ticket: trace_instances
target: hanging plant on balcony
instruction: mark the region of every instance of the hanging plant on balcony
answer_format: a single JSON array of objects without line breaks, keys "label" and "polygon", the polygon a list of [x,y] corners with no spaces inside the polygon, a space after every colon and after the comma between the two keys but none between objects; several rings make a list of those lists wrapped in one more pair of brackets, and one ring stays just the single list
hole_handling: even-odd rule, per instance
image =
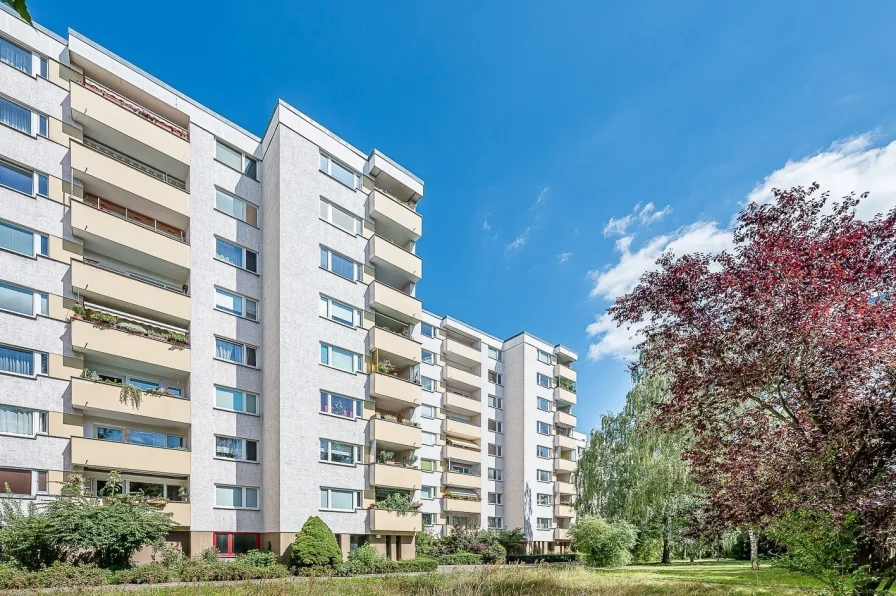
[{"label": "hanging plant on balcony", "polygon": [[92,311],[89,316],[92,321],[110,326],[115,326],[118,322],[117,318],[110,314],[96,311]]},{"label": "hanging plant on balcony", "polygon": [[96,382],[101,380],[99,374],[95,371],[86,368],[82,370],[81,377],[87,380]]},{"label": "hanging plant on balcony", "polygon": [[185,333],[181,333],[172,331],[168,331],[166,335],[168,341],[175,344],[183,345],[187,345],[189,341],[189,335]]},{"label": "hanging plant on balcony", "polygon": [[147,335],[147,329],[135,323],[125,321],[118,323],[117,328],[121,330],[140,335]]},{"label": "hanging plant on balcony", "polygon": [[120,403],[126,404],[130,403],[134,409],[139,409],[142,402],[142,393],[140,389],[134,385],[129,383],[122,386],[119,397],[120,399]]}]

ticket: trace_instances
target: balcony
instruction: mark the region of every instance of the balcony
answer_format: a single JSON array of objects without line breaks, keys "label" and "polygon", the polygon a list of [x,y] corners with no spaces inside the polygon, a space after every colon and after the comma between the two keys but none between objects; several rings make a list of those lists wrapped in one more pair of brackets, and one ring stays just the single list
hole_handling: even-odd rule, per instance
[{"label": "balcony", "polygon": [[182,292],[156,285],[104,267],[93,261],[78,261],[72,260],[71,287],[77,291],[81,298],[106,304],[113,308],[126,310],[139,316],[157,319],[178,326],[188,326],[191,320],[190,298]]},{"label": "balcony", "polygon": [[191,404],[188,399],[162,394],[144,393],[140,409],[135,409],[128,403],[121,403],[119,397],[122,386],[78,378],[72,378],[72,406],[85,412],[101,417],[131,420],[145,420],[149,423],[159,426],[173,425],[191,425]]},{"label": "balcony", "polygon": [[555,541],[571,541],[572,538],[570,532],[569,528],[555,528],[553,532]]},{"label": "balcony", "polygon": [[388,420],[378,417],[374,417],[370,422],[370,439],[377,441],[379,448],[383,448],[392,449],[392,445],[400,449],[417,449],[421,447],[422,443],[422,431],[419,427]]},{"label": "balcony", "polygon": [[555,517],[564,518],[575,518],[576,515],[574,507],[572,505],[559,503],[554,505],[554,513]]},{"label": "balcony", "polygon": [[481,414],[482,404],[480,400],[475,399],[447,390],[442,396],[442,408],[473,416]]},{"label": "balcony", "polygon": [[190,149],[188,132],[182,127],[136,103],[131,101],[90,79],[85,78],[83,85],[71,84],[71,101],[72,117],[87,128],[112,135],[116,132],[130,144],[134,153],[138,153],[144,146],[160,154],[159,159],[166,158],[179,164],[183,167],[190,165]]},{"label": "balcony", "polygon": [[165,507],[163,511],[166,513],[173,513],[172,519],[178,527],[189,527],[191,524],[191,504],[184,502],[169,502]]},{"label": "balcony", "polygon": [[71,437],[72,465],[110,470],[140,472],[149,472],[164,475],[186,476],[190,474],[190,452],[185,450],[169,449],[79,437]]},{"label": "balcony", "polygon": [[449,471],[443,472],[442,483],[446,486],[460,487],[478,490],[482,488],[482,480],[480,475],[467,474]]},{"label": "balcony", "polygon": [[573,383],[577,383],[577,372],[573,369],[561,363],[554,364],[554,378],[561,377],[567,379]]},{"label": "balcony", "polygon": [[446,418],[443,422],[442,427],[442,433],[464,439],[477,440],[481,440],[481,427],[475,424],[463,422]]},{"label": "balcony", "polygon": [[570,436],[564,435],[559,433],[554,435],[553,444],[555,448],[570,449],[577,449],[578,445],[577,441]]},{"label": "balcony", "polygon": [[454,513],[468,513],[481,514],[482,507],[480,499],[473,500],[469,498],[454,498],[448,497],[442,499],[442,510]]},{"label": "balcony", "polygon": [[475,347],[465,344],[455,339],[447,338],[442,343],[442,351],[448,359],[456,361],[466,366],[473,367],[479,365],[481,361],[481,351]]},{"label": "balcony", "polygon": [[413,324],[420,320],[422,313],[422,304],[420,300],[406,293],[391,287],[379,281],[372,281],[368,287],[366,294],[366,305],[393,318],[406,323]]},{"label": "balcony", "polygon": [[160,368],[173,376],[184,373],[189,373],[191,369],[191,352],[189,347],[180,346],[165,340],[123,331],[109,326],[84,320],[72,320],[71,327],[72,347],[74,351],[98,356],[107,361],[124,360],[123,366],[145,370],[147,364]]},{"label": "balcony", "polygon": [[382,373],[375,372],[369,376],[370,381],[370,395],[376,399],[385,409],[398,410],[406,408],[415,408],[420,406],[422,402],[422,390],[420,385],[400,377]]},{"label": "balcony", "polygon": [[411,512],[403,513],[382,509],[375,508],[368,510],[368,517],[369,533],[414,533],[420,530],[421,526],[421,512]]},{"label": "balcony", "polygon": [[414,240],[418,240],[422,234],[422,216],[409,206],[392,197],[380,189],[374,189],[369,196],[368,213],[373,220],[387,220],[394,225],[405,229],[407,234]]},{"label": "balcony", "polygon": [[560,386],[556,386],[553,391],[554,400],[557,402],[562,402],[573,405],[577,403],[576,393],[565,388]]},{"label": "balcony", "polygon": [[88,193],[112,199],[118,204],[141,213],[150,218],[162,220],[182,229],[188,227],[190,212],[190,197],[183,182],[106,146],[86,138],[83,143],[71,141],[71,162],[74,176],[83,182]]},{"label": "balcony", "polygon": [[418,282],[422,276],[422,259],[413,253],[383,237],[374,235],[370,239],[367,246],[367,260],[377,267],[395,268],[402,272],[407,279],[414,283]]},{"label": "balcony", "polygon": [[375,351],[381,352],[379,360],[388,359],[397,369],[419,363],[421,359],[421,344],[403,335],[382,327],[372,327],[368,334],[368,349],[371,353]]},{"label": "balcony", "polygon": [[470,392],[480,390],[482,384],[482,380],[481,376],[449,362],[442,369],[444,382]]},{"label": "balcony", "polygon": [[557,480],[555,483],[555,493],[559,494],[576,495],[576,488],[574,483]]},{"label": "balcony", "polygon": [[570,413],[565,412],[557,409],[554,413],[554,423],[557,425],[571,428],[576,426],[577,421],[576,417]]},{"label": "balcony", "polygon": [[449,444],[443,446],[441,455],[442,459],[446,460],[470,463],[479,463],[481,460],[481,449],[474,449],[456,445]]},{"label": "balcony", "polygon": [[380,463],[375,463],[368,466],[369,474],[369,482],[370,486],[396,488],[410,490],[420,490],[422,481],[421,471],[416,468],[412,468]]},{"label": "balcony", "polygon": [[561,458],[554,458],[554,471],[557,473],[573,473],[576,469],[577,463],[572,460]]}]

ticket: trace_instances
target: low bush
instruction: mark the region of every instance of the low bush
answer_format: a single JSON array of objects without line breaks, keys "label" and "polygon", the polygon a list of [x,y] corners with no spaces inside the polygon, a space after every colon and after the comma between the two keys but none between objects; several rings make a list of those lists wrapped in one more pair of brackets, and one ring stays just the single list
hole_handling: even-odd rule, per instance
[{"label": "low bush", "polygon": [[437,570],[439,563],[436,559],[425,557],[419,557],[412,559],[407,559],[396,561],[390,561],[392,567],[391,571],[396,572],[431,572]]},{"label": "low bush", "polygon": [[604,567],[629,565],[632,561],[632,551],[635,546],[637,538],[637,529],[631,524],[622,520],[610,522],[599,516],[587,516],[576,521],[570,528],[574,548],[581,553],[585,563],[591,566]]},{"label": "low bush", "polygon": [[92,565],[70,565],[57,562],[50,566],[36,571],[25,571],[6,564],[0,565],[0,590],[48,588],[68,588],[98,586],[107,584],[107,572]]},{"label": "low bush", "polygon": [[512,555],[507,555],[507,563],[533,564],[548,563],[578,563],[580,560],[578,553],[548,553],[546,554]]},{"label": "low bush", "polygon": [[176,571],[160,563],[152,563],[114,572],[111,576],[110,583],[117,584],[152,584],[165,583],[177,578]]},{"label": "low bush", "polygon": [[374,548],[371,544],[365,543],[349,553],[347,562],[343,564],[342,571],[347,575],[354,575],[376,573],[378,569],[382,568],[387,560],[385,556]]},{"label": "low bush", "polygon": [[187,582],[208,581],[228,581],[262,579],[274,579],[286,577],[290,574],[286,566],[279,564],[264,566],[257,566],[241,561],[241,557],[229,562],[224,560],[212,563],[197,559],[185,561],[179,573],[179,580]]},{"label": "low bush", "polygon": [[443,555],[438,559],[438,563],[442,565],[481,565],[483,562],[482,556],[474,553],[460,551],[449,555]]},{"label": "low bush", "polygon": [[270,567],[278,564],[279,563],[277,555],[270,551],[262,551],[254,549],[237,558],[237,561],[251,566],[260,567]]}]

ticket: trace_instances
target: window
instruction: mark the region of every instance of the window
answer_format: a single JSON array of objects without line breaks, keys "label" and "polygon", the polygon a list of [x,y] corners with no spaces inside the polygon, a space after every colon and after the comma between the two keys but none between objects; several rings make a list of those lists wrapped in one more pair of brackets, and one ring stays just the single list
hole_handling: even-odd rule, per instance
[{"label": "window", "polygon": [[258,321],[258,301],[217,288],[215,290],[215,309],[223,311],[253,321]]},{"label": "window", "polygon": [[435,354],[427,350],[423,349],[422,352],[422,362],[429,364],[436,364],[436,358]]},{"label": "window", "polygon": [[550,424],[541,421],[537,421],[537,430],[538,434],[547,435],[551,435],[551,428]]},{"label": "window", "polygon": [[437,487],[431,486],[423,486],[421,489],[421,499],[434,499],[437,493]]},{"label": "window", "polygon": [[496,371],[488,370],[488,382],[501,386],[503,385],[503,375],[495,372]]},{"label": "window", "polygon": [[537,530],[550,530],[551,528],[552,518],[537,518]]},{"label": "window", "polygon": [[431,446],[436,444],[436,434],[424,431],[422,434],[422,444],[425,445]]},{"label": "window", "polygon": [[227,263],[254,273],[258,273],[258,254],[253,251],[224,240],[220,238],[216,238],[216,258]]},{"label": "window", "polygon": [[320,296],[319,313],[320,316],[348,326],[358,327],[362,326],[362,311],[323,295]]},{"label": "window", "polygon": [[422,459],[420,467],[422,471],[427,472],[435,472],[435,461],[433,460]]},{"label": "window", "polygon": [[363,371],[363,356],[359,354],[333,346],[327,344],[321,343],[321,364],[347,372],[354,373]]},{"label": "window", "polygon": [[537,470],[537,480],[540,482],[552,482],[552,472],[548,470]]},{"label": "window", "polygon": [[359,235],[362,233],[363,224],[361,219],[348,211],[341,208],[328,201],[321,198],[319,215],[321,219],[350,234]]},{"label": "window", "polygon": [[425,391],[432,392],[436,391],[436,380],[426,377],[421,377],[421,381],[422,387]]},{"label": "window", "polygon": [[488,504],[497,505],[503,505],[503,497],[502,493],[496,493],[490,492],[487,496],[487,500]]},{"label": "window", "polygon": [[258,462],[258,445],[257,441],[231,437],[216,436],[216,457],[238,461],[254,462]]},{"label": "window", "polygon": [[487,425],[488,423],[488,431],[493,432],[499,433],[503,433],[503,424],[502,422],[489,419]]},{"label": "window", "polygon": [[436,513],[422,513],[423,526],[432,526],[436,524]]},{"label": "window", "polygon": [[488,456],[503,457],[503,447],[495,444],[488,444]]},{"label": "window", "polygon": [[449,470],[450,472],[455,473],[466,475],[472,475],[473,471],[471,467],[467,465],[455,463],[451,463]]},{"label": "window", "polygon": [[224,144],[220,141],[216,141],[216,159],[222,163],[252,178],[257,180],[257,161],[253,158],[229,146]]},{"label": "window", "polygon": [[542,387],[551,388],[551,380],[549,376],[537,372],[537,384]]},{"label": "window", "polygon": [[552,364],[552,355],[539,349],[537,352],[537,357],[538,361],[544,363],[548,364]]},{"label": "window", "polygon": [[48,255],[48,237],[17,226],[0,221],[0,248],[21,254],[26,256],[33,257],[39,254],[46,256]]},{"label": "window", "polygon": [[216,209],[239,220],[254,226],[258,226],[258,207],[255,205],[220,189],[216,188],[216,201],[215,205]]},{"label": "window", "polygon": [[20,192],[32,196],[37,195],[48,196],[48,176],[45,174],[17,166],[5,161],[0,160],[0,185]]},{"label": "window", "polygon": [[39,374],[48,374],[48,356],[46,353],[20,349],[8,346],[0,345],[0,372],[33,377]]},{"label": "window", "polygon": [[324,510],[353,511],[357,508],[361,508],[362,498],[361,491],[342,489],[320,488],[320,509]]},{"label": "window", "polygon": [[503,469],[488,468],[488,479],[495,481],[503,481]]},{"label": "window", "polygon": [[488,406],[497,409],[503,409],[503,398],[492,395],[488,395]]},{"label": "window", "polygon": [[361,281],[363,277],[363,267],[358,263],[326,248],[322,246],[320,248],[320,267],[346,279]]},{"label": "window", "polygon": [[541,458],[550,459],[551,457],[551,448],[549,447],[539,445],[537,448],[537,457]]},{"label": "window", "polygon": [[432,325],[422,322],[420,331],[421,335],[432,338],[436,337],[436,333],[435,329]]},{"label": "window", "polygon": [[220,557],[233,557],[247,553],[251,550],[256,550],[261,549],[261,534],[253,533],[214,533],[215,549]]},{"label": "window", "polygon": [[47,315],[48,311],[48,295],[45,293],[36,292],[32,290],[11,284],[0,282],[0,310],[4,310],[30,316]]},{"label": "window", "polygon": [[258,509],[258,488],[238,486],[220,485],[215,485],[215,506],[221,508],[246,509]]},{"label": "window", "polygon": [[537,400],[537,408],[542,411],[551,412],[551,401],[544,398],[538,397]]},{"label": "window", "polygon": [[436,409],[434,406],[423,404],[422,409],[421,416],[424,418],[433,419],[436,415]]},{"label": "window", "polygon": [[502,351],[498,349],[491,346],[487,346],[488,350],[488,356],[493,359],[497,361],[503,361],[503,355]]},{"label": "window", "polygon": [[487,519],[488,529],[503,529],[503,517],[488,517]]},{"label": "window", "polygon": [[219,338],[216,338],[216,358],[238,364],[256,368],[258,367],[257,358],[257,348],[252,346]]},{"label": "window", "polygon": [[8,434],[22,436],[32,437],[38,434],[46,434],[48,425],[48,413],[35,410],[6,406],[0,406],[0,434]]},{"label": "window", "polygon": [[37,118],[38,122],[38,134],[44,137],[48,137],[48,117],[40,114],[34,114]]},{"label": "window", "polygon": [[184,448],[184,441],[183,437],[175,435],[169,435],[164,433],[134,429],[130,429],[127,433],[128,443],[146,446],[173,449],[180,449]]},{"label": "window", "polygon": [[124,433],[123,429],[100,426],[96,427],[96,438],[102,440],[116,442],[123,442],[124,438]]},{"label": "window", "polygon": [[542,506],[550,506],[552,503],[552,494],[546,494],[538,493],[537,496],[537,505]]},{"label": "window", "polygon": [[[47,492],[46,486],[47,482],[47,472],[35,472],[28,470],[9,468],[0,468],[0,487],[5,487],[7,484],[12,494],[30,496],[38,492]],[[37,487],[35,487],[35,475],[38,476]]]},{"label": "window", "polygon": [[258,395],[230,388],[215,386],[215,407],[221,409],[250,414],[258,415]]},{"label": "window", "polygon": [[0,123],[30,135],[32,128],[32,111],[3,97],[0,97]]},{"label": "window", "polygon": [[361,446],[322,439],[320,441],[320,460],[328,462],[348,465],[352,465],[356,463],[361,463]]},{"label": "window", "polygon": [[0,61],[30,75],[32,74],[33,64],[33,58],[31,52],[17,45],[0,36]]},{"label": "window", "polygon": [[363,413],[362,401],[355,399],[322,391],[320,393],[320,411],[326,413],[350,419],[357,417],[362,417]]},{"label": "window", "polygon": [[325,173],[347,186],[356,190],[362,187],[360,175],[356,173],[346,166],[336,161],[328,155],[320,153],[320,171]]}]

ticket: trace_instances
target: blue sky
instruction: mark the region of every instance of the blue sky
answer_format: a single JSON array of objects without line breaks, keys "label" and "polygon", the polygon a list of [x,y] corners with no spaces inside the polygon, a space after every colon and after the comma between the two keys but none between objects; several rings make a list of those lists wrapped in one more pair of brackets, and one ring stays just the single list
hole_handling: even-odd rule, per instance
[{"label": "blue sky", "polygon": [[503,338],[523,329],[579,351],[579,424],[585,430],[599,423],[600,413],[621,407],[629,382],[623,361],[633,340],[599,318],[613,298],[629,288],[662,250],[721,250],[731,241],[726,229],[741,202],[762,199],[771,186],[818,181],[835,191],[873,190],[871,210],[890,207],[896,184],[896,144],[891,144],[896,120],[896,66],[892,29],[896,4],[885,2],[758,2],[743,6],[714,2],[453,2],[152,2],[30,0],[34,19],[62,35],[70,26],[241,125],[260,135],[279,96],[366,152],[376,146],[425,180],[424,237],[418,249],[425,262],[419,293],[427,309],[455,316]]}]

